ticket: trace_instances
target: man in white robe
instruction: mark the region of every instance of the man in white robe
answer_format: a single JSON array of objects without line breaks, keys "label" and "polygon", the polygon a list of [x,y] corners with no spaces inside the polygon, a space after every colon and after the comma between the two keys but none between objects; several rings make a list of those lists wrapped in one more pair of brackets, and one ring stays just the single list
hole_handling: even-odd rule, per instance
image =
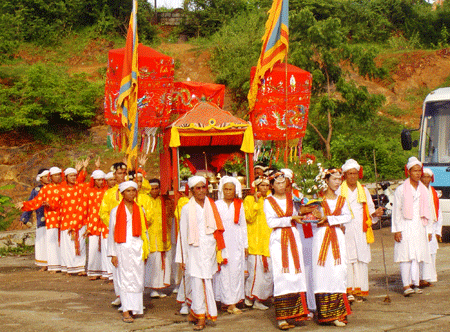
[{"label": "man in white robe", "polygon": [[[39,271],[41,272],[47,270],[47,257],[46,234],[44,207],[42,206],[35,211],[36,215],[36,224],[35,247],[35,264],[41,267]],[[29,200],[35,198],[43,187],[51,182],[49,176],[49,169],[40,169],[36,178],[36,181],[41,183],[33,189],[30,195]],[[20,220],[24,225],[29,222],[33,211],[27,211],[22,213]]]},{"label": "man in white robe", "polygon": [[348,159],[342,167],[345,179],[336,193],[346,198],[348,206],[352,214],[352,218],[350,222],[345,225],[345,240],[347,251],[347,295],[350,302],[354,301],[363,302],[368,295],[369,289],[368,265],[371,260],[370,244],[373,240],[372,224],[377,222],[383,211],[382,206],[376,210],[369,191],[366,187],[362,186],[358,180],[362,178],[362,168],[354,159]]},{"label": "man in white robe", "polygon": [[181,263],[186,272],[189,276],[192,297],[189,321],[196,323],[195,329],[200,330],[204,328],[206,323],[206,318],[213,320],[217,320],[217,312],[212,285],[212,281],[213,275],[218,271],[218,263],[223,263],[221,252],[224,247],[223,234],[223,226],[218,213],[217,208],[212,200],[206,196],[207,188],[205,178],[200,176],[194,176],[188,179],[188,184],[193,196],[186,205],[182,208],[180,222],[179,240],[177,244],[176,262]]},{"label": "man in white robe", "polygon": [[[405,182],[396,189],[394,199],[392,218],[392,230],[395,242],[394,247],[394,262],[400,263],[400,270],[402,279],[404,296],[408,296],[414,293],[423,293],[419,286],[419,263],[423,262],[427,263],[431,262],[428,243],[428,234],[427,225],[429,225],[430,217],[428,194],[428,190],[420,181],[422,173],[422,163],[415,157],[410,157],[406,166],[409,177]],[[415,289],[411,288],[411,285],[414,280]]]},{"label": "man in white robe", "polygon": [[422,288],[431,286],[431,283],[437,282],[436,260],[436,256],[439,245],[437,244],[443,240],[441,240],[442,230],[442,214],[439,202],[439,196],[435,189],[429,184],[434,181],[434,174],[430,168],[424,168],[422,177],[421,178],[421,182],[427,187],[429,196],[429,204],[431,220],[432,223],[431,228],[432,233],[428,235],[430,255],[431,255],[431,259],[430,263],[424,263],[420,265],[420,279],[419,286]]},{"label": "man in white robe", "polygon": [[228,260],[227,264],[221,267],[221,270],[214,275],[214,283],[215,299],[228,307],[227,312],[233,314],[239,314],[243,312],[235,305],[245,299],[244,289],[245,253],[248,248],[247,228],[242,200],[236,197],[242,197],[241,184],[237,179],[229,176],[225,176],[221,178],[219,185],[219,199],[216,203],[224,228],[224,238]]},{"label": "man in white robe", "polygon": [[116,272],[117,282],[121,300],[123,316],[122,320],[127,323],[132,323],[134,320],[132,315],[143,315],[144,273],[144,261],[148,256],[149,250],[145,219],[142,207],[138,206],[134,200],[137,195],[137,184],[132,181],[125,181],[119,185],[119,189],[123,197],[123,199],[119,205],[112,209],[110,217],[110,227],[108,241],[108,255],[111,259],[112,264],[116,267]]}]

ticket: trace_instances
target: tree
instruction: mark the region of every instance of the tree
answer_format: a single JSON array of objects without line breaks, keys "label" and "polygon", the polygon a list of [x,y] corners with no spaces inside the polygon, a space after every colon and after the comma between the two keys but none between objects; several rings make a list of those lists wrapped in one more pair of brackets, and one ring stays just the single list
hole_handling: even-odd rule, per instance
[{"label": "tree", "polygon": [[253,1],[241,0],[184,0],[185,18],[181,27],[184,33],[190,36],[210,36],[220,29],[220,27],[234,17],[246,11],[254,5]]},{"label": "tree", "polygon": [[383,71],[376,67],[373,61],[376,53],[371,49],[351,46],[346,37],[347,33],[346,29],[342,27],[340,19],[332,17],[318,21],[309,9],[304,9],[290,17],[291,45],[291,62],[298,66],[311,72],[313,77],[313,93],[316,97],[312,106],[308,122],[318,136],[325,148],[325,155],[327,159],[331,159],[331,141],[333,133],[333,118],[344,115],[357,117],[363,121],[367,121],[375,114],[375,110],[382,105],[384,97],[370,95],[366,88],[357,87],[354,83],[345,81],[345,73],[343,69],[343,63],[356,67],[362,75],[371,77],[383,75]]}]

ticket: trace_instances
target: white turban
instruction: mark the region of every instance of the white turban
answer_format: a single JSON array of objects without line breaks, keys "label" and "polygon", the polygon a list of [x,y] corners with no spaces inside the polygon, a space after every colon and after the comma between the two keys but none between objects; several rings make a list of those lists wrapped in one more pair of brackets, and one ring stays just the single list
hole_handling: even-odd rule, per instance
[{"label": "white turban", "polygon": [[58,174],[63,172],[62,171],[60,168],[56,167],[51,167],[49,170],[49,174],[52,175]]},{"label": "white turban", "polygon": [[105,175],[105,179],[107,180],[109,179],[113,179],[115,177],[113,172],[109,172]]},{"label": "white turban", "polygon": [[289,169],[285,168],[286,169],[280,169],[280,171],[284,174],[285,178],[288,178],[292,183],[293,177],[293,171]]},{"label": "white turban", "polygon": [[263,170],[264,171],[269,167],[261,165],[257,164],[259,165],[255,165],[254,168],[254,169],[258,169],[258,168]]},{"label": "white turban", "polygon": [[94,179],[105,179],[105,173],[101,170],[96,170],[92,173],[91,177]]},{"label": "white turban", "polygon": [[413,166],[418,165],[422,167],[422,163],[415,157],[410,157],[408,160],[408,162],[406,166],[409,171]]},{"label": "white turban", "polygon": [[133,181],[126,181],[119,184],[119,189],[121,193],[127,189],[132,187],[136,189],[137,190],[138,188],[137,183]]},{"label": "white turban", "polygon": [[220,180],[218,188],[218,197],[219,199],[223,199],[224,198],[223,191],[223,186],[227,183],[233,183],[235,187],[235,194],[240,198],[242,198],[242,193],[241,184],[236,178],[229,176],[223,176]]},{"label": "white turban", "polygon": [[201,182],[205,183],[206,184],[207,182],[205,177],[201,176],[193,176],[188,179],[188,184],[189,188],[192,188],[197,184]]},{"label": "white turban", "polygon": [[261,183],[270,184],[269,178],[265,176],[261,176],[257,178],[256,178],[254,182],[253,180],[252,187],[254,187],[259,186]]},{"label": "white turban", "polygon": [[351,169],[356,169],[359,173],[360,167],[360,166],[357,161],[356,161],[353,159],[348,159],[342,166],[342,172],[344,172],[344,173]]},{"label": "white turban", "polygon": [[65,176],[72,174],[77,174],[77,170],[74,168],[66,168],[64,172]]},{"label": "white turban", "polygon": [[43,171],[37,175],[36,180],[38,182],[40,181],[41,177],[45,176],[49,174],[49,170],[45,170]]},{"label": "white turban", "polygon": [[434,175],[433,171],[429,168],[423,168],[423,173],[428,175],[432,177],[434,176]]}]

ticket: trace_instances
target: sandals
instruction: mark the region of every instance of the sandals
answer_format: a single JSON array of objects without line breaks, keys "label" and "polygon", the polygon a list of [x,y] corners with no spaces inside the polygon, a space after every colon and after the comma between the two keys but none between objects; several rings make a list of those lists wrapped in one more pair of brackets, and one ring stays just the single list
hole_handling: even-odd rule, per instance
[{"label": "sandals", "polygon": [[134,319],[130,316],[126,317],[122,317],[122,321],[126,323],[133,323],[134,321]]},{"label": "sandals", "polygon": [[431,287],[434,285],[427,281],[420,281],[419,286],[420,288]]},{"label": "sandals", "polygon": [[347,324],[338,320],[334,320],[333,323],[336,327],[345,327]]},{"label": "sandals", "polygon": [[194,327],[193,329],[196,331],[203,330],[205,328],[206,324],[206,323],[205,319],[200,319]]},{"label": "sandals", "polygon": [[198,321],[198,319],[192,315],[192,313],[190,312],[187,319],[188,319],[189,322],[193,323],[197,323]]},{"label": "sandals", "polygon": [[230,314],[234,314],[239,315],[237,314],[242,314],[242,310],[241,310],[236,307],[235,307],[231,309],[229,308],[228,307],[227,312]]},{"label": "sandals", "polygon": [[278,328],[281,330],[287,330],[295,327],[295,325],[292,325],[287,322],[283,322],[279,324],[278,323]]}]

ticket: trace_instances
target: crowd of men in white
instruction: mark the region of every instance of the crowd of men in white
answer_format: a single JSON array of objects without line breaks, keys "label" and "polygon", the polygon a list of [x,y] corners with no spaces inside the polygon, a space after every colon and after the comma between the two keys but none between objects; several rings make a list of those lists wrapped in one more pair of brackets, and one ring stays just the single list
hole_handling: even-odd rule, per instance
[{"label": "crowd of men in white", "polygon": [[[242,200],[241,182],[227,175],[220,179],[217,202],[207,196],[207,180],[199,175],[188,179],[189,191],[182,193],[176,206],[170,204],[171,200],[160,196],[160,183],[158,179],[147,180],[143,169],[127,172],[125,163],[115,163],[108,174],[98,169],[93,172],[89,182],[85,182],[88,160],[64,171],[56,167],[40,170],[36,180],[41,183],[33,190],[28,201],[16,205],[25,211],[21,219],[24,223],[29,221],[31,211],[36,210],[37,222],[35,252],[36,264],[51,273],[62,272],[77,275],[87,275],[91,280],[104,279],[113,281],[116,298],[111,304],[121,306],[123,322],[130,323],[144,312],[143,299],[145,286],[151,289],[150,297],[165,297],[171,284],[181,306],[180,314],[186,314],[196,330],[205,329],[206,319],[217,319],[216,301],[230,314],[241,314],[240,305],[266,310],[272,298],[279,329],[285,330],[295,327],[295,322],[315,319],[318,323],[345,326],[351,310],[350,302],[365,302],[369,293],[368,265],[371,260],[370,245],[374,240],[372,226],[384,212],[382,207],[375,209],[370,193],[359,181],[362,177],[362,168],[354,159],[348,159],[341,169],[327,169],[324,176],[326,186],[320,199],[307,202],[295,187],[293,171],[286,169],[278,170],[256,165],[253,192]],[[396,189],[392,219],[392,230],[395,239],[394,260],[399,263],[405,296],[422,293],[422,288],[437,280],[435,263],[442,222],[437,192],[430,185],[434,175],[414,157],[410,157],[405,168],[408,178]]]}]

